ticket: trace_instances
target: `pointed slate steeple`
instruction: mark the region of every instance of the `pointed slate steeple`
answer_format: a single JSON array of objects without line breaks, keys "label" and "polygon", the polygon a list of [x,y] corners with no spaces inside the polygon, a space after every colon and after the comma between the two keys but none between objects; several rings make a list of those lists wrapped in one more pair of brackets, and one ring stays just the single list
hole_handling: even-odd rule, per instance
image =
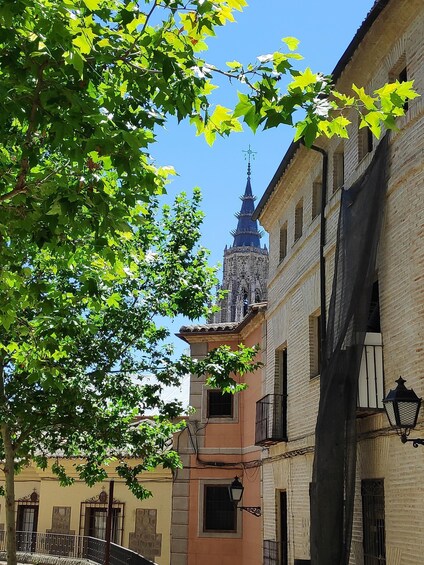
[{"label": "pointed slate steeple", "polygon": [[255,198],[252,193],[251,183],[250,179],[251,175],[251,169],[250,160],[249,160],[247,172],[247,181],[244,194],[241,198],[242,202],[241,209],[236,215],[238,222],[236,230],[235,230],[230,233],[234,236],[233,247],[242,247],[247,246],[261,248],[260,243],[261,233],[258,229],[258,222],[252,219],[252,215],[254,211],[254,206]]},{"label": "pointed slate steeple", "polygon": [[240,212],[235,215],[238,219],[237,227],[232,233],[234,238],[233,245],[225,248],[223,266],[223,279],[219,288],[226,291],[226,295],[220,300],[220,311],[213,314],[210,323],[240,322],[248,312],[252,304],[266,301],[267,293],[268,261],[268,251],[265,245],[261,247],[260,243],[261,233],[258,228],[258,223],[252,219],[255,199],[252,193],[251,180],[251,170],[250,157],[255,154],[250,148],[245,152],[248,157],[247,180],[245,191],[241,198],[242,203]]}]

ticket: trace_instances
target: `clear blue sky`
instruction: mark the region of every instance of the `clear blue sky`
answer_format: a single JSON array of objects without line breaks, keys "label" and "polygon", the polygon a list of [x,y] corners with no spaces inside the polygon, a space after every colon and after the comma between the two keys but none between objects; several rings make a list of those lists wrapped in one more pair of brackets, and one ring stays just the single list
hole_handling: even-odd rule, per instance
[{"label": "clear blue sky", "polygon": [[[225,245],[233,243],[230,231],[236,227],[235,213],[240,209],[239,197],[244,191],[246,180],[246,163],[243,152],[250,145],[257,152],[256,159],[252,163],[252,188],[259,201],[293,138],[293,130],[286,126],[254,134],[247,130],[224,139],[218,139],[211,149],[202,138],[196,138],[194,129],[187,124],[169,123],[166,130],[159,132],[157,144],[151,149],[158,165],[172,164],[179,174],[169,187],[169,195],[184,190],[189,193],[194,186],[200,186],[203,193],[203,209],[206,215],[203,227],[202,244],[211,250],[211,264],[221,263]],[[356,0],[345,2],[338,0],[251,0],[243,13],[236,13],[237,22],[219,30],[217,36],[209,41],[209,50],[205,55],[207,61],[222,68],[226,61],[237,60],[244,63],[253,62],[257,56],[273,52],[283,47],[281,39],[287,36],[293,36],[300,40],[299,51],[305,58],[300,63],[301,68],[309,67],[315,72],[330,73],[341,56],[373,4],[374,0]],[[216,97],[223,105],[232,106],[237,102],[236,87],[222,82]],[[185,321],[179,318],[170,327],[174,334]],[[185,344],[175,337],[174,342],[179,353],[184,350]]]}]

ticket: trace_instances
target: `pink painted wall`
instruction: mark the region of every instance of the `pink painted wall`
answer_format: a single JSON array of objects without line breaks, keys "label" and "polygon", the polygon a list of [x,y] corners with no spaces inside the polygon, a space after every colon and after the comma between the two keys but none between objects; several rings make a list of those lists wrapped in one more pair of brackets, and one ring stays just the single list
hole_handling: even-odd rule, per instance
[{"label": "pink painted wall", "polygon": [[[254,373],[245,375],[242,380],[248,384],[248,388],[239,394],[238,403],[238,421],[229,423],[208,423],[205,429],[205,447],[210,448],[216,447],[217,451],[212,454],[201,454],[202,460],[220,461],[234,464],[233,469],[224,466],[216,468],[201,466],[195,456],[191,456],[190,471],[189,528],[188,565],[257,565],[262,562],[262,519],[245,512],[238,511],[238,520],[241,525],[239,538],[227,537],[218,533],[207,537],[202,532],[201,500],[198,498],[203,495],[202,480],[218,479],[223,484],[230,484],[237,474],[245,487],[242,504],[246,506],[261,506],[260,480],[261,474],[261,467],[243,468],[243,463],[260,461],[261,452],[259,448],[244,455],[240,453],[231,455],[219,452],[219,448],[234,448],[239,449],[254,446],[255,432],[256,403],[262,396],[262,368]],[[251,346],[261,342],[262,329],[260,325],[242,340],[244,344]],[[237,347],[237,341],[222,341],[232,347]],[[220,344],[215,341],[207,345],[210,350],[216,347]]]}]

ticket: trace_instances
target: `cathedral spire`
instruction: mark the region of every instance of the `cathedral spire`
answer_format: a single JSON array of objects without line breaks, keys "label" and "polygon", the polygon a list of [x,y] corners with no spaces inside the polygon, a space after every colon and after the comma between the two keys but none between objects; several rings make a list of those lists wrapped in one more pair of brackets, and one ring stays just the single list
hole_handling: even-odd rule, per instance
[{"label": "cathedral spire", "polygon": [[261,235],[257,222],[252,219],[255,198],[252,193],[251,180],[251,160],[255,154],[250,147],[244,152],[247,160],[247,180],[245,190],[241,199],[242,203],[240,212],[236,216],[238,220],[237,227],[232,233],[234,241],[232,246],[225,247],[223,265],[223,277],[220,289],[226,291],[219,303],[220,310],[212,315],[211,322],[216,324],[231,322],[239,322],[247,315],[252,304],[266,301],[267,293],[268,264],[269,258],[266,246],[261,247],[260,242]]},{"label": "cathedral spire", "polygon": [[243,247],[247,246],[260,248],[260,242],[261,234],[258,228],[258,223],[251,218],[255,208],[254,204],[255,198],[252,193],[251,182],[251,156],[254,156],[256,152],[252,151],[249,144],[249,149],[245,152],[248,159],[247,176],[247,181],[244,194],[241,198],[242,202],[241,209],[236,215],[238,222],[236,230],[235,230],[230,233],[234,236],[233,247]]}]

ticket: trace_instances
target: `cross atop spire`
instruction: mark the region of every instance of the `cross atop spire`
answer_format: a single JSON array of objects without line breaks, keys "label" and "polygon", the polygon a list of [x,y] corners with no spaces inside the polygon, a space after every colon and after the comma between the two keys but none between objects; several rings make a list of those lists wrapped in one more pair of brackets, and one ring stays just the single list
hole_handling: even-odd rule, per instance
[{"label": "cross atop spire", "polygon": [[251,159],[256,153],[251,149],[249,144],[249,149],[243,151],[248,162],[247,182],[244,194],[241,198],[242,202],[241,209],[236,215],[237,220],[238,218],[237,228],[231,232],[234,238],[234,242],[232,247],[255,247],[260,249],[261,247],[260,243],[261,233],[258,229],[257,221],[252,219],[252,215],[254,211],[254,204],[255,198],[252,193],[250,174],[250,165]]},{"label": "cross atop spire", "polygon": [[255,159],[255,154],[256,156],[257,152],[252,150],[250,145],[249,143],[248,150],[242,150],[242,151],[245,155],[245,160],[246,158],[248,160],[248,164],[247,175],[250,179],[251,173],[251,158]]}]

